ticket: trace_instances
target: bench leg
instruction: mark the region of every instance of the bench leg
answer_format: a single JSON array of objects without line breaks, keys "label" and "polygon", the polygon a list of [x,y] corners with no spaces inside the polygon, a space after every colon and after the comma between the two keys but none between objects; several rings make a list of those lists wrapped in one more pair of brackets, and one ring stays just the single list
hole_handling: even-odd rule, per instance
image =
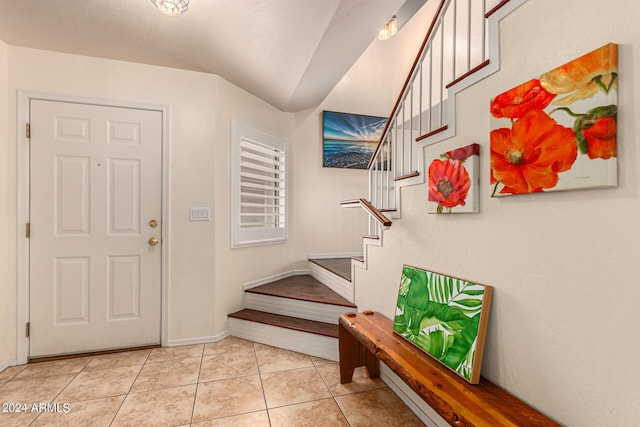
[{"label": "bench leg", "polygon": [[365,350],[366,352],[366,367],[369,378],[379,378],[380,376],[379,360],[374,354],[369,351]]},{"label": "bench leg", "polygon": [[339,327],[339,349],[340,383],[343,384],[351,382],[355,368],[362,366],[366,367],[369,378],[378,378],[380,374],[379,367],[379,359],[372,353],[353,336],[350,331],[340,324]]}]

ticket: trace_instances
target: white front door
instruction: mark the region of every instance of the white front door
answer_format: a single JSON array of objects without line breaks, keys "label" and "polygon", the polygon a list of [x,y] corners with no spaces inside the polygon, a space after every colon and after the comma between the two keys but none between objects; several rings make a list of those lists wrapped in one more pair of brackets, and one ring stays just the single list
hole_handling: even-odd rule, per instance
[{"label": "white front door", "polygon": [[162,158],[162,117],[159,111],[40,100],[30,100],[30,179],[30,357],[77,353],[160,343],[161,305],[161,248],[152,238],[160,240],[161,232]]}]

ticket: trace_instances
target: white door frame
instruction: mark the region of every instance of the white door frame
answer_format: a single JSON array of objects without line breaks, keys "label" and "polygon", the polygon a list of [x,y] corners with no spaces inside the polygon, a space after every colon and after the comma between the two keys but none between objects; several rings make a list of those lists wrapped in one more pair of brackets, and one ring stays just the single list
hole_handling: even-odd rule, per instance
[{"label": "white door frame", "polygon": [[26,134],[26,126],[29,121],[31,100],[41,100],[59,102],[68,102],[103,106],[160,111],[162,119],[162,200],[161,261],[162,265],[161,276],[161,346],[168,346],[168,323],[169,303],[168,298],[169,258],[169,195],[169,117],[170,107],[166,105],[158,105],[138,103],[120,100],[109,100],[22,90],[18,90],[17,121],[17,231],[17,285],[16,306],[17,332],[16,338],[17,352],[17,362],[21,364],[28,362],[29,350],[29,340],[25,332],[25,327],[30,318],[29,309],[29,240],[26,236],[25,229],[30,217],[30,187],[29,140]]}]

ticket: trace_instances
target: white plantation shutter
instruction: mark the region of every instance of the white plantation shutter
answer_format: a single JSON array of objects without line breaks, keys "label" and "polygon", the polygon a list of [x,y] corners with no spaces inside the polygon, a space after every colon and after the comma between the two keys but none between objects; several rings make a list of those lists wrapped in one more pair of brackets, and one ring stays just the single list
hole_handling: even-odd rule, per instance
[{"label": "white plantation shutter", "polygon": [[286,140],[267,133],[236,120],[232,121],[232,247],[279,242],[287,239],[287,179]]}]

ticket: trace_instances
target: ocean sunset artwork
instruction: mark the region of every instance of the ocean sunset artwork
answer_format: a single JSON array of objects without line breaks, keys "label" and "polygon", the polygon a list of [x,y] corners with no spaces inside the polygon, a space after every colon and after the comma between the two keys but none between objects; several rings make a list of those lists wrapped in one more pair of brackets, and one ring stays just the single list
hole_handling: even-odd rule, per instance
[{"label": "ocean sunset artwork", "polygon": [[323,111],[323,167],[361,169],[366,169],[378,143],[387,121],[386,117],[381,117],[337,112]]}]

